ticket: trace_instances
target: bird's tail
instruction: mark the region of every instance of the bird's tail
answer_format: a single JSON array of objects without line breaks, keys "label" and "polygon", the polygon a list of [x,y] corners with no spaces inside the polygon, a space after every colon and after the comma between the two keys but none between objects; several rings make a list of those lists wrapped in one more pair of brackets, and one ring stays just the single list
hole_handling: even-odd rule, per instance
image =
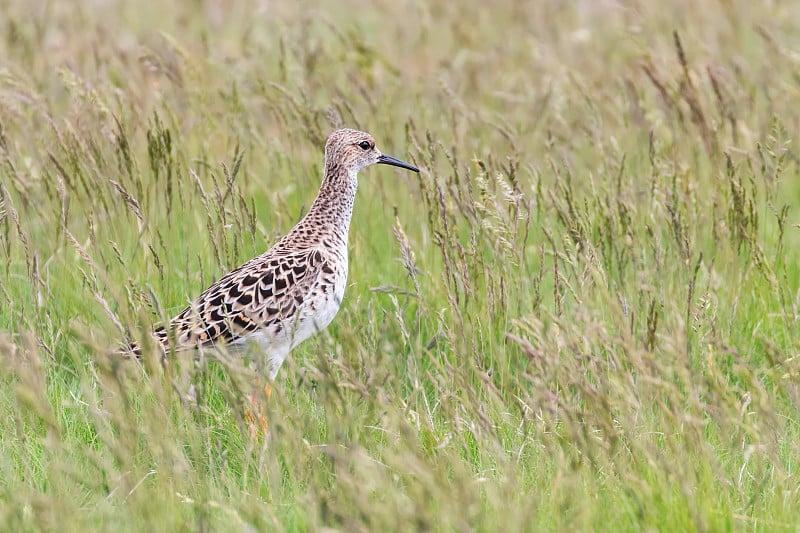
[{"label": "bird's tail", "polygon": [[[124,342],[114,354],[114,355],[126,358],[134,358],[138,360],[142,358],[143,352],[142,345],[139,343],[129,338]],[[166,352],[169,344],[169,340],[167,337],[166,331],[163,327],[159,327],[151,332],[151,336],[154,346],[161,350],[162,354]]]},{"label": "bird's tail", "polygon": [[133,341],[127,341],[120,346],[118,350],[114,352],[114,355],[126,358],[131,358],[140,359],[142,355],[142,350],[140,346],[137,342]]}]

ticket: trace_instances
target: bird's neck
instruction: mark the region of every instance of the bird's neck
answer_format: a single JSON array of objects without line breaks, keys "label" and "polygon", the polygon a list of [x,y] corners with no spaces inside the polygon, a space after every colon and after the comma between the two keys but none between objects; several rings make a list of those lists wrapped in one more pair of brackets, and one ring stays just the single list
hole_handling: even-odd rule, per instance
[{"label": "bird's neck", "polygon": [[322,237],[330,236],[337,240],[342,245],[346,245],[357,187],[357,177],[355,172],[349,172],[344,167],[326,162],[323,181],[318,194],[302,221],[298,225],[298,229],[309,231],[312,227],[314,232]]}]

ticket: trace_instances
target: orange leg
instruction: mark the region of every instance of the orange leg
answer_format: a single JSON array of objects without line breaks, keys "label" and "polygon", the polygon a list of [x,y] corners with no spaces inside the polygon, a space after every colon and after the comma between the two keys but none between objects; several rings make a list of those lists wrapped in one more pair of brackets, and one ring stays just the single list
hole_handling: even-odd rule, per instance
[{"label": "orange leg", "polygon": [[[255,437],[259,435],[266,435],[268,432],[268,425],[263,413],[263,407],[260,403],[255,395],[249,395],[249,399],[251,406],[246,407],[246,417],[250,431],[251,436]],[[265,384],[263,390],[268,401],[272,392],[272,388],[270,384]]]}]

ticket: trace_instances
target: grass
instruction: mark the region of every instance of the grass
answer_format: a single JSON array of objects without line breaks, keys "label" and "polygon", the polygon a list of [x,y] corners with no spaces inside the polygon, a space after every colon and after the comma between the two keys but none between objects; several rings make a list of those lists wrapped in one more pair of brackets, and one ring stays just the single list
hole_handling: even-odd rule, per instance
[{"label": "grass", "polygon": [[[680,531],[797,530],[800,525],[798,382],[800,378],[800,185],[794,140],[800,127],[796,53],[800,15],[789,3],[605,2],[348,2],[332,6],[325,2],[6,3],[0,23],[0,335],[0,522],[9,530],[559,530]],[[318,189],[324,136],[339,124],[369,130],[384,150],[421,167],[419,176],[376,167],[363,172],[351,232],[350,283],[342,309],[330,329],[297,349],[281,371],[268,406],[269,440],[248,436],[243,399],[255,376],[242,363],[122,363],[109,356],[123,337],[141,338],[221,274],[269,246],[300,217]]]}]

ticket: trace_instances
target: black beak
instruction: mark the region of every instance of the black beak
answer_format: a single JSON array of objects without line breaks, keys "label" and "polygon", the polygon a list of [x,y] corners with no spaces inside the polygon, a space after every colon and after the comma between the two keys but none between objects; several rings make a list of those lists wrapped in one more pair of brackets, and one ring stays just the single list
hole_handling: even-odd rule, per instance
[{"label": "black beak", "polygon": [[386,155],[382,155],[378,157],[378,163],[383,164],[395,166],[413,171],[418,173],[421,171],[416,167],[404,162],[396,158]]}]

